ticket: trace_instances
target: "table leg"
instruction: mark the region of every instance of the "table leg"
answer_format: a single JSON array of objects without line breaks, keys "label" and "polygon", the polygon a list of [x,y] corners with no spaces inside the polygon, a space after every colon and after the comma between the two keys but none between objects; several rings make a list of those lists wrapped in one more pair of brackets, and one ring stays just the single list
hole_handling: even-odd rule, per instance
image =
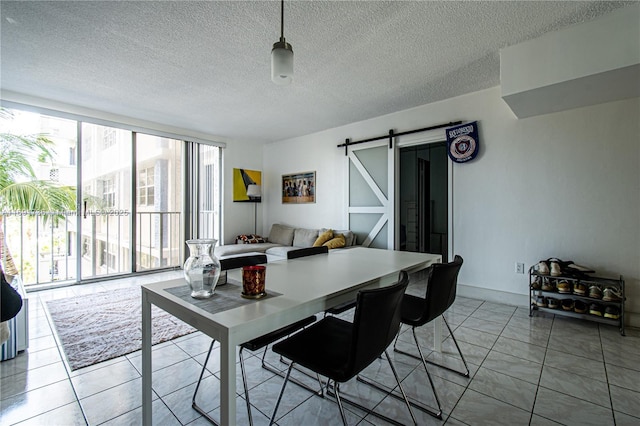
[{"label": "table leg", "polygon": [[144,426],[151,426],[152,422],[152,367],[151,344],[151,306],[146,293],[142,290],[142,418]]},{"label": "table leg", "polygon": [[434,351],[442,353],[442,320],[440,316],[436,317],[433,322],[434,328]]},{"label": "table leg", "polygon": [[227,338],[220,342],[221,381],[220,384],[220,400],[221,404],[220,413],[220,420],[222,426],[232,425],[236,425],[236,345]]}]

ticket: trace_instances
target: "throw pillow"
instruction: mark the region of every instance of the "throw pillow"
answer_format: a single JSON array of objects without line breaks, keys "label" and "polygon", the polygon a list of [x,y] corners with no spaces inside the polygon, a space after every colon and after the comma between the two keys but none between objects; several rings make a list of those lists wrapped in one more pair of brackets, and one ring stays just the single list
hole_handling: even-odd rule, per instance
[{"label": "throw pillow", "polygon": [[[333,229],[333,231],[334,235],[341,234],[345,235],[345,247],[356,245],[356,235],[350,230],[341,230]],[[322,228],[318,231],[321,233],[328,230],[327,228]]]},{"label": "throw pillow", "polygon": [[330,229],[326,231],[321,233],[316,240],[313,245],[315,247],[321,246],[325,244],[325,243],[333,238],[333,230]]},{"label": "throw pillow", "polygon": [[265,239],[261,236],[254,234],[243,235],[245,234],[242,235],[238,235],[236,239],[236,243],[239,244],[247,244],[264,243]]},{"label": "throw pillow", "polygon": [[346,243],[344,235],[340,234],[336,234],[334,238],[324,243],[323,246],[326,246],[330,249],[345,247],[345,243]]}]

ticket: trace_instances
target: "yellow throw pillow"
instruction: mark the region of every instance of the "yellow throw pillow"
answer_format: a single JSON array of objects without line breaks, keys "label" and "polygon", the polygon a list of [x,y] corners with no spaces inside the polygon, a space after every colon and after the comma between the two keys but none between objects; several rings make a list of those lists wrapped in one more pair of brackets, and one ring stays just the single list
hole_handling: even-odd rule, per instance
[{"label": "yellow throw pillow", "polygon": [[323,246],[327,246],[330,249],[345,247],[346,242],[345,238],[343,234],[336,234],[333,239],[330,240],[324,243]]},{"label": "yellow throw pillow", "polygon": [[320,234],[316,240],[313,245],[313,247],[317,247],[321,246],[325,243],[333,238],[334,238],[333,232],[334,231],[330,229]]}]

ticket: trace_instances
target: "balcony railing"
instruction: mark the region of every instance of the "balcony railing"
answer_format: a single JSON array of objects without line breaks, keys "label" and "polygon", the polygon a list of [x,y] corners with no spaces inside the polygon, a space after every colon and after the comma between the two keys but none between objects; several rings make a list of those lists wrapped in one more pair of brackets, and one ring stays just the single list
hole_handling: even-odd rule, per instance
[{"label": "balcony railing", "polygon": [[[10,214],[2,216],[2,226],[7,244],[25,286],[63,282],[73,282],[105,276],[181,266],[182,256],[181,212],[160,211],[162,212],[136,212],[135,259],[135,268],[132,267],[130,214],[94,213],[85,218],[75,215],[61,216],[57,213],[38,212],[32,215]],[[81,233],[78,239],[77,220],[81,221]]]}]

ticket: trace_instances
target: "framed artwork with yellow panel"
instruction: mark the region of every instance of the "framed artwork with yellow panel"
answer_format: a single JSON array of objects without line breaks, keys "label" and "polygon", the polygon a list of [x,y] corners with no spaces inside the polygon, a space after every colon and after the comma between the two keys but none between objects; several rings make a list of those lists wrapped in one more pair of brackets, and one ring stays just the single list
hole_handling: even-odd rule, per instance
[{"label": "framed artwork with yellow panel", "polygon": [[261,183],[262,175],[261,171],[235,168],[233,170],[233,202],[241,202],[260,203],[262,194],[261,189]]}]

